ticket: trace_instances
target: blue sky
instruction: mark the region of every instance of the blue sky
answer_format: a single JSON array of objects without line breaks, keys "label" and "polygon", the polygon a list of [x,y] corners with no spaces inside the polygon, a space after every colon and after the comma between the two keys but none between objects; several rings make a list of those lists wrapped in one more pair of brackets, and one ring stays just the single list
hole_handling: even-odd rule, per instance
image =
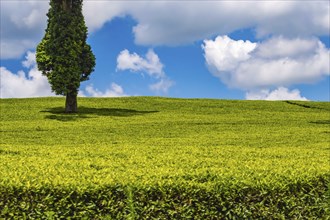
[{"label": "blue sky", "polygon": [[[329,72],[330,3],[326,1],[155,1],[91,1],[85,0],[84,13],[89,32],[88,42],[91,46],[96,57],[96,68],[89,81],[81,83],[81,96],[159,96],[189,98],[247,99],[281,100],[285,99],[329,101],[330,77]],[[36,67],[34,55],[35,47],[42,38],[46,24],[46,13],[48,9],[48,1],[20,0],[1,0],[1,97],[36,97],[53,95],[45,77],[41,76]]]}]

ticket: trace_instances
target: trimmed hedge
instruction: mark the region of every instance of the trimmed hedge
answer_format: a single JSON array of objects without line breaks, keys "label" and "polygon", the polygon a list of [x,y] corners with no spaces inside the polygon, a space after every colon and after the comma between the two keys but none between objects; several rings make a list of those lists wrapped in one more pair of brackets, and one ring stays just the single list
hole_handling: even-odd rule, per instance
[{"label": "trimmed hedge", "polygon": [[0,192],[0,217],[6,219],[108,219],[330,219],[329,201],[329,179],[321,177],[312,182],[305,183],[301,182],[286,186],[281,189],[266,189],[237,186],[216,185],[211,189],[194,186],[172,185],[144,186],[110,185],[99,189],[93,188],[81,190],[57,187],[31,188],[11,188],[1,187]]}]

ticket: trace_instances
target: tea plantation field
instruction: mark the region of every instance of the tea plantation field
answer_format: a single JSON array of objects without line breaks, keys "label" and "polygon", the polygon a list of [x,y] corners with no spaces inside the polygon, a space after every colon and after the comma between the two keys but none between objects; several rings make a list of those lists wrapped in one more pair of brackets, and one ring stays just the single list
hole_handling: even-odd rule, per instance
[{"label": "tea plantation field", "polygon": [[61,98],[0,99],[0,219],[207,219],[330,219],[329,203],[330,199],[330,102],[264,101],[242,101],[195,99],[176,99],[153,97],[127,97],[123,98],[82,98],[78,99],[79,113],[71,115],[63,113],[65,100]]}]

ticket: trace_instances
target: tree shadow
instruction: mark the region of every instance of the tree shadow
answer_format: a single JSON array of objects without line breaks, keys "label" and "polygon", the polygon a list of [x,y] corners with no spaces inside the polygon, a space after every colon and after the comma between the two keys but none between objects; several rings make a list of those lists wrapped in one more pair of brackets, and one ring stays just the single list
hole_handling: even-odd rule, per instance
[{"label": "tree shadow", "polygon": [[130,109],[108,108],[95,108],[83,107],[84,106],[80,107],[79,108],[77,113],[70,113],[72,114],[65,113],[64,108],[58,107],[45,110],[44,110],[40,112],[46,113],[50,113],[50,115],[46,115],[45,118],[48,119],[61,121],[65,122],[70,121],[74,121],[79,119],[83,119],[90,118],[97,116],[118,117],[129,117],[142,115],[160,112],[158,111],[141,111]]}]

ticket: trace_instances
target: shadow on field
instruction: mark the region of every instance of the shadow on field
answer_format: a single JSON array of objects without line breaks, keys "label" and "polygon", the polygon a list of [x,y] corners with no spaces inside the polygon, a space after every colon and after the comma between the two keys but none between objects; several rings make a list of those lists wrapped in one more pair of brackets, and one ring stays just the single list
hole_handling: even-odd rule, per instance
[{"label": "shadow on field", "polygon": [[129,117],[160,112],[158,111],[141,111],[130,109],[108,108],[93,108],[83,107],[83,106],[78,108],[78,113],[70,114],[65,113],[63,108],[59,107],[53,108],[51,108],[40,112],[52,113],[44,118],[49,119],[61,121],[74,121],[79,119],[90,118],[94,116],[104,116],[125,117]]},{"label": "shadow on field", "polygon": [[310,121],[310,123],[317,124],[319,124],[330,125],[330,120],[319,120],[317,121]]},{"label": "shadow on field", "polygon": [[308,102],[302,101],[298,102],[288,101],[283,101],[291,105],[293,105],[301,107],[308,109],[314,109],[323,110],[330,111],[330,109],[328,108],[324,108],[316,106],[310,105],[310,103]]}]

